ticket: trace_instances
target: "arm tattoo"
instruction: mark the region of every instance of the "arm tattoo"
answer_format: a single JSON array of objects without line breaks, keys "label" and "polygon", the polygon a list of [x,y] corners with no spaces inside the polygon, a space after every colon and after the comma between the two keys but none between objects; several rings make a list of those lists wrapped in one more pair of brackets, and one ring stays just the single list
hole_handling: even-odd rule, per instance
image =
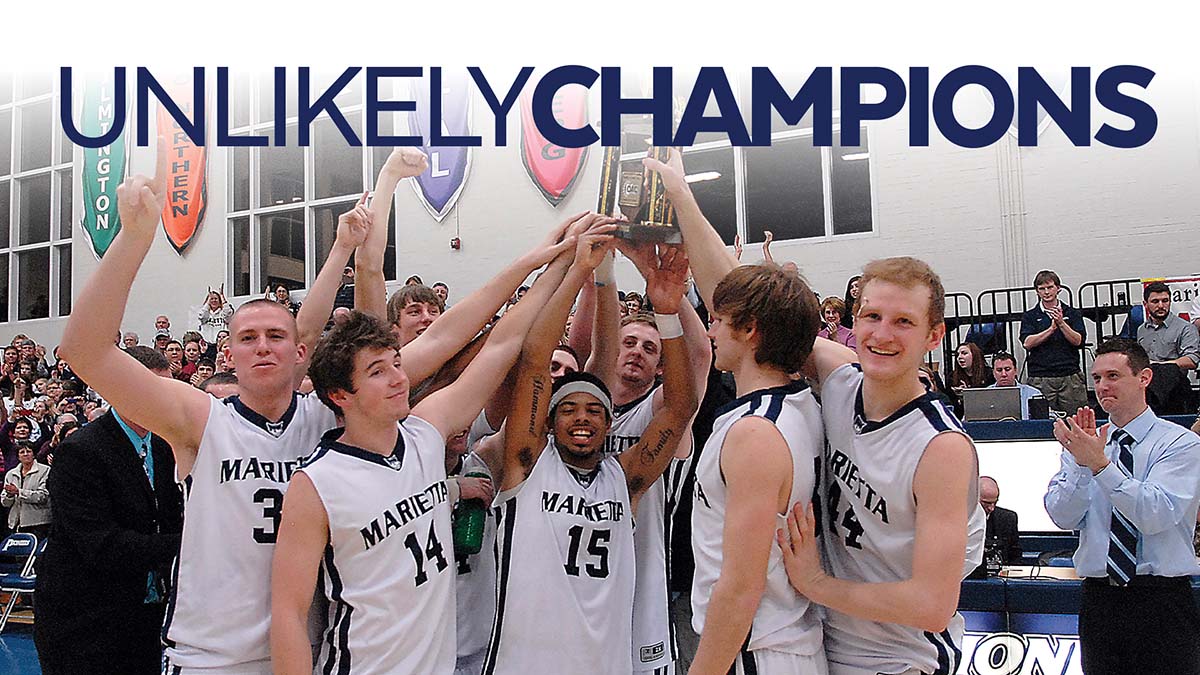
[{"label": "arm tattoo", "polygon": [[675,436],[675,431],[672,429],[664,429],[659,432],[658,439],[652,447],[648,444],[643,446],[639,456],[639,461],[645,466],[651,466]]},{"label": "arm tattoo", "polygon": [[532,389],[530,413],[528,424],[528,433],[532,436],[538,435],[538,431],[539,411],[541,398],[544,393],[544,380],[540,377],[532,377]]}]

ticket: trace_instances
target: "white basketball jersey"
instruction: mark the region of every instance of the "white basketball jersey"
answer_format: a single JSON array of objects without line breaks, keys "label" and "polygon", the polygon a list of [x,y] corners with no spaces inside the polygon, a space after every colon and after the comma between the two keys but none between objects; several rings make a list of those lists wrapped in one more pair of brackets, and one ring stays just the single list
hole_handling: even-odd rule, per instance
[{"label": "white basketball jersey", "polygon": [[[457,649],[457,656],[466,657],[481,653],[486,649],[490,637],[496,605],[496,559],[495,555],[496,515],[489,507],[486,518],[480,553],[456,559]],[[485,462],[472,452],[464,456],[461,474],[482,473],[490,476],[490,472]]]},{"label": "white basketball jersey", "polygon": [[[822,476],[822,497],[818,528],[821,532],[830,573],[836,578],[868,583],[901,581],[911,578],[916,524],[916,505],[913,493],[913,476],[929,442],[940,433],[966,433],[949,408],[931,393],[913,400],[882,421],[867,421],[863,409],[861,387],[863,376],[857,364],[849,364],[833,371],[822,386],[822,405],[828,442]],[[963,633],[963,618],[956,614],[947,630],[935,634],[915,627],[871,621],[829,610],[826,622],[826,652],[830,662],[882,672],[899,672],[914,668],[926,673],[949,674],[957,672]],[[976,475],[971,482],[967,548],[961,574],[964,578],[981,562],[986,518],[979,503]]]},{"label": "white basketball jersey", "polygon": [[[641,496],[635,515],[636,526],[634,536],[636,567],[636,579],[633,610],[633,662],[635,671],[651,671],[675,661],[677,652],[669,610],[668,568],[669,564],[668,532],[669,528],[668,491],[663,474]],[[653,387],[645,395],[624,405],[614,407],[614,418],[606,439],[606,453],[616,455],[636,445],[654,417],[653,402],[658,387]]]},{"label": "white basketball jersey", "polygon": [[632,516],[625,473],[616,459],[608,456],[589,474],[566,466],[551,440],[524,483],[497,496],[500,519],[497,535],[498,576],[496,616],[483,675],[528,675],[532,673],[586,673],[590,675],[629,675],[631,671],[631,623],[635,570]]},{"label": "white basketball jersey", "polygon": [[451,509],[446,482],[444,437],[425,420],[410,415],[399,425],[400,433],[393,454],[387,457],[338,442],[342,430],[328,432],[311,459],[300,469],[313,481],[329,520],[329,542],[322,561],[319,584],[329,602],[328,619],[313,673],[364,673],[429,674],[453,672],[455,660],[455,589]]},{"label": "white basketball jersey", "polygon": [[[692,520],[693,551],[695,560],[695,572],[692,591],[693,627],[697,634],[703,634],[709,597],[720,574],[723,562],[723,535],[727,506],[727,491],[720,464],[725,438],[734,424],[744,417],[758,415],[774,423],[786,442],[792,458],[792,477],[789,504],[808,502],[814,493],[815,471],[823,444],[820,409],[810,389],[801,381],[756,391],[737,398],[721,408],[697,464]],[[767,649],[793,654],[810,655],[818,652],[822,645],[821,620],[817,608],[790,586],[779,546],[772,541],[766,574],[766,585],[754,618],[746,646],[748,651]],[[786,529],[786,516],[777,514],[777,525]]]},{"label": "white basketball jersey", "polygon": [[181,549],[175,568],[174,590],[167,609],[163,632],[169,663],[187,668],[215,668],[269,659],[270,569],[283,500],[291,475],[319,442],[322,433],[337,426],[334,414],[314,395],[294,395],[292,405],[278,423],[271,423],[235,397],[211,401],[209,414],[191,473],[183,482],[186,503]]}]

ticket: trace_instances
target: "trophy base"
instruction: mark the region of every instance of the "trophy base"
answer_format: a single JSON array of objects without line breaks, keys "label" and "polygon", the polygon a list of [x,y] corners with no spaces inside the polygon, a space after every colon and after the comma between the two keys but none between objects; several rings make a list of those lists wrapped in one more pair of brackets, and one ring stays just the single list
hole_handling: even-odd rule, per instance
[{"label": "trophy base", "polygon": [[644,223],[619,223],[617,229],[614,233],[619,238],[631,241],[644,242],[651,242],[669,244],[682,244],[682,237],[678,226],[670,224]]}]

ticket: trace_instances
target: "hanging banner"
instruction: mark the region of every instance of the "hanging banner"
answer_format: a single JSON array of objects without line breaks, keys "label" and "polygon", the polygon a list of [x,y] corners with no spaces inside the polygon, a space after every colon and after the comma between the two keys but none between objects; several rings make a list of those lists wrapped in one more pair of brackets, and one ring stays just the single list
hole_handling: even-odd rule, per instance
[{"label": "hanging banner", "polygon": [[[176,121],[160,103],[157,113],[157,128],[160,139],[168,145],[167,198],[162,215],[162,223],[169,242],[180,255],[191,241],[203,220],[207,205],[207,187],[206,182],[207,152],[205,147],[197,147]],[[165,84],[166,91],[188,119],[194,118],[194,89],[190,79],[177,79]]]},{"label": "hanging banner", "polygon": [[[410,134],[427,140],[421,148],[428,158],[429,168],[412,182],[419,199],[432,216],[439,222],[448,214],[459,198],[469,171],[471,154],[469,147],[430,146],[427,141],[431,136],[431,126],[429,86],[427,81],[413,81],[412,98],[417,108],[409,117]],[[441,99],[441,136],[460,136],[471,135],[470,81],[465,70],[460,74],[448,71],[442,74]]]},{"label": "hanging banner", "polygon": [[[532,96],[527,89],[520,99],[522,160],[528,175],[549,203],[556,207],[569,193],[583,169],[587,155],[587,146],[580,148],[565,148],[549,143],[536,127],[532,111]],[[553,99],[552,112],[558,124],[565,128],[574,129],[587,125],[588,91],[580,85],[569,85],[558,89]]]},{"label": "hanging banner", "polygon": [[[81,225],[97,258],[102,258],[120,230],[120,220],[117,204],[117,187],[125,177],[128,155],[128,136],[123,132],[111,145],[99,148],[83,148],[83,162],[80,177],[83,207]],[[95,138],[104,135],[113,125],[117,106],[126,102],[114,100],[112,81],[90,79],[85,87],[80,123],[80,129],[83,135]]]}]

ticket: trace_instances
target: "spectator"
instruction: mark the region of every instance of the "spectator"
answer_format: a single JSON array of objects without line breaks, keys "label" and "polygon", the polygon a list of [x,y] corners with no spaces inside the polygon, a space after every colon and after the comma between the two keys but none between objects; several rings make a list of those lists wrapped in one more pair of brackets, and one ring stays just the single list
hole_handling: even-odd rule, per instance
[{"label": "spectator", "polygon": [[861,279],[861,275],[855,275],[848,280],[843,300],[845,307],[841,322],[845,328],[853,329],[853,318],[854,306],[858,299],[860,290],[859,285]]},{"label": "spectator", "polygon": [[417,275],[412,275],[405,280],[405,286],[412,285],[424,286],[422,279]]},{"label": "spectator", "polygon": [[51,431],[50,416],[48,403],[46,397],[37,397],[32,402],[27,403],[28,417],[34,424],[31,432],[31,436],[30,440],[36,443],[44,441]]},{"label": "spectator", "polygon": [[206,342],[212,343],[216,341],[217,333],[222,330],[227,330],[229,320],[234,310],[223,294],[224,284],[218,289],[209,289],[204,303],[198,311],[197,316],[198,329]]},{"label": "spectator", "polygon": [[998,506],[1000,491],[997,481],[989,476],[980,476],[979,481],[979,500],[987,516],[985,547],[988,553],[995,551],[1004,565],[1018,565],[1022,559],[1022,551],[1019,539],[1018,516],[1016,512]]},{"label": "spectator", "polygon": [[183,359],[183,347],[177,340],[169,340],[163,352],[168,362],[168,367],[172,377],[179,380],[187,381],[190,375],[183,375],[184,364]]},{"label": "spectator", "polygon": [[20,444],[31,442],[31,433],[34,423],[27,417],[23,415],[15,417],[0,428],[0,446],[2,450],[3,462],[0,466],[1,471],[18,465],[17,451]]},{"label": "spectator", "polygon": [[431,289],[423,285],[411,284],[402,287],[391,296],[387,304],[388,319],[398,333],[402,347],[423,333],[444,311],[444,306],[438,295]]},{"label": "spectator", "polygon": [[16,343],[20,353],[20,357],[23,362],[31,363],[36,373],[36,377],[31,377],[27,381],[31,382],[38,377],[48,377],[51,371],[45,361],[45,348],[40,346],[33,340],[29,338],[25,338]]},{"label": "spectator", "polygon": [[822,314],[823,326],[818,332],[818,336],[840,343],[852,349],[856,349],[856,340],[852,330],[841,325],[841,319],[845,311],[845,304],[841,299],[831,296],[825,298],[820,305]]},{"label": "spectator", "polygon": [[170,327],[170,319],[165,315],[158,315],[155,320],[155,327],[156,331],[166,331],[169,335]]},{"label": "spectator", "polygon": [[636,315],[642,313],[644,304],[643,298],[639,293],[630,291],[625,294],[624,302],[626,306],[628,315]]},{"label": "spectator", "polygon": [[206,358],[201,358],[195,365],[195,369],[190,381],[193,386],[200,388],[201,384],[216,373],[215,364],[213,360]]},{"label": "spectator", "polygon": [[[160,639],[171,561],[178,555],[182,525],[182,494],[175,480],[175,464],[170,446],[112,410],[63,442],[49,477],[52,544],[40,560],[35,599],[38,613],[33,635],[44,675],[93,673],[156,674],[161,671],[162,647]],[[130,355],[162,377],[170,377],[166,358],[148,347],[130,349]]]},{"label": "spectator", "polygon": [[302,303],[294,302],[291,297],[290,291],[283,284],[277,284],[272,291],[269,286],[266,293],[266,297],[279,303],[285,306],[294,316],[298,314]]},{"label": "spectator", "polygon": [[139,344],[139,337],[137,333],[133,332],[127,332],[123,334],[122,345],[125,349],[128,349]]},{"label": "spectator", "polygon": [[50,513],[46,483],[50,468],[36,461],[34,445],[26,440],[17,444],[17,457],[19,464],[6,472],[0,502],[8,511],[7,523],[10,531],[32,533],[40,540],[45,539],[49,533]]},{"label": "spectator", "polygon": [[568,345],[564,344],[560,344],[554,348],[551,361],[551,378],[556,379],[567,374],[579,371],[578,355],[574,349]]},{"label": "spectator", "polygon": [[172,340],[171,336],[168,330],[160,329],[156,331],[154,343],[154,348],[161,353],[165,353],[167,346]]},{"label": "spectator", "polygon": [[1088,403],[1086,384],[1080,368],[1080,352],[1085,331],[1082,314],[1059,300],[1058,295],[1061,289],[1061,279],[1052,270],[1041,270],[1035,277],[1033,284],[1040,302],[1022,315],[1020,337],[1028,354],[1026,364],[1028,371],[1027,383],[1039,389],[1047,399],[1051,408],[1072,415]]},{"label": "spectator", "polygon": [[969,388],[978,388],[990,386],[994,382],[992,374],[989,370],[981,350],[975,343],[963,343],[957,348],[955,366],[951,375],[949,384],[952,390],[961,395],[961,390]]},{"label": "spectator", "polygon": [[1154,375],[1147,392],[1149,404],[1156,414],[1185,414],[1195,408],[1187,371],[1196,369],[1200,359],[1200,336],[1195,325],[1171,313],[1171,295],[1169,287],[1164,282],[1154,282],[1145,286],[1143,293],[1145,321],[1137,330],[1137,341],[1148,353]]},{"label": "spectator", "polygon": [[448,287],[445,283],[440,281],[433,284],[432,288],[441,300],[444,307],[448,307],[448,293],[449,295]]},{"label": "spectator", "polygon": [[72,431],[78,429],[80,425],[75,415],[71,414],[65,414],[57,416],[52,434],[42,444],[36,455],[37,461],[47,465],[53,465],[53,456],[62,442]]},{"label": "spectator", "polygon": [[1021,412],[1023,420],[1030,419],[1029,408],[1029,400],[1037,396],[1041,396],[1041,392],[1035,388],[1017,381],[1017,370],[1015,357],[1007,352],[999,352],[993,358],[993,366],[992,370],[995,381],[990,387],[1019,387],[1021,396]]},{"label": "spectator", "polygon": [[202,337],[197,332],[189,332],[184,334],[183,345],[184,365],[180,373],[190,381],[196,370],[198,362],[205,350]]},{"label": "spectator", "polygon": [[222,399],[232,396],[238,395],[240,393],[237,376],[230,372],[218,372],[200,384],[199,388],[209,394],[217,398]]}]

